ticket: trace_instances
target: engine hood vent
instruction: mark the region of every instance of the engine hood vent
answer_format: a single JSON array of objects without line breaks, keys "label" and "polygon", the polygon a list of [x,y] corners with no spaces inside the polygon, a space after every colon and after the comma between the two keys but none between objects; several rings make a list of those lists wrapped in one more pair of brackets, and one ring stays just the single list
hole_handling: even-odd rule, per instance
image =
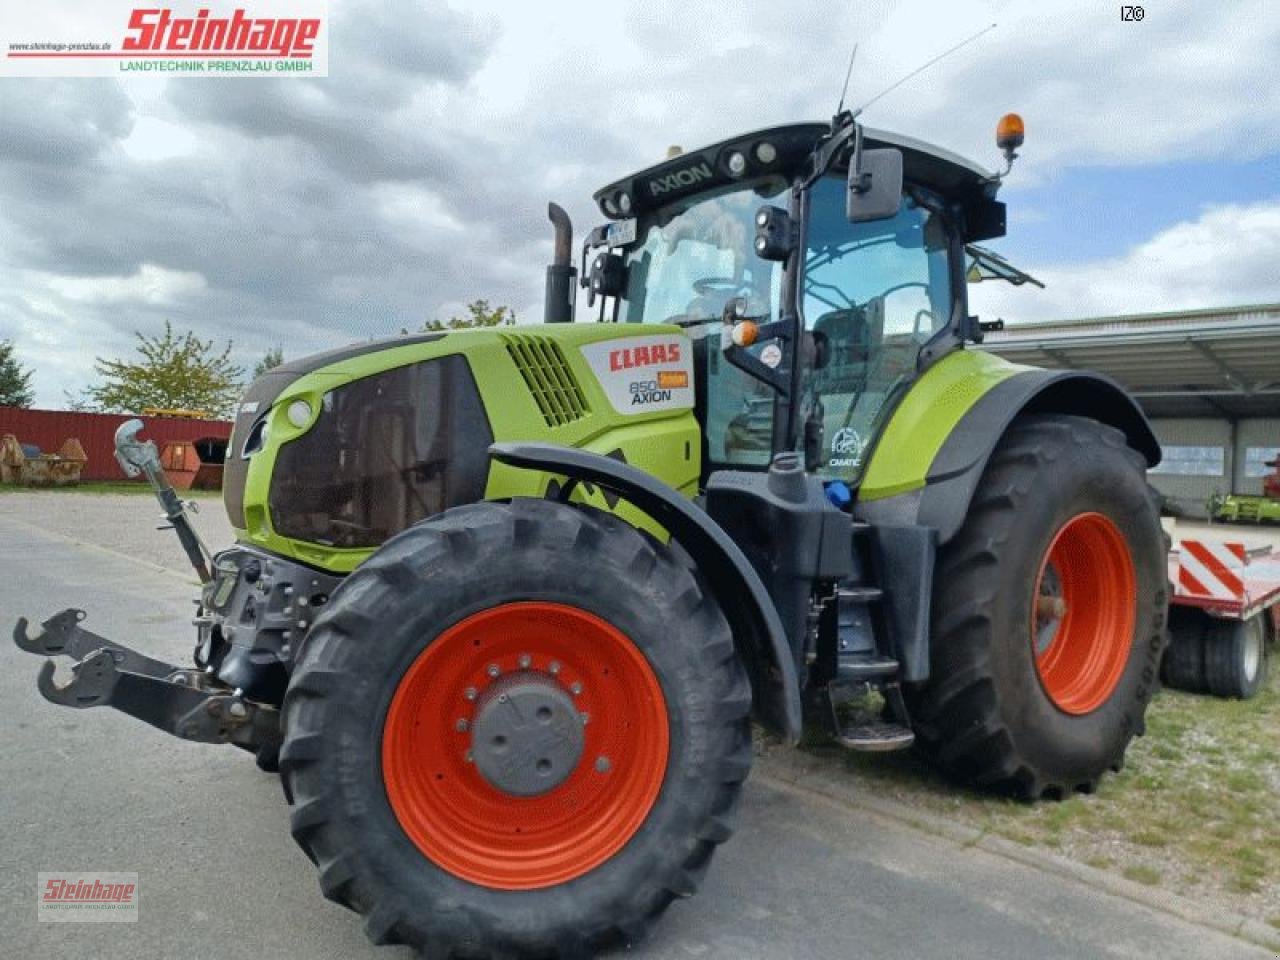
[{"label": "engine hood vent", "polygon": [[502,338],[507,350],[531,393],[548,427],[564,426],[580,419],[591,412],[580,386],[569,367],[559,344],[554,338],[537,335],[507,335]]}]

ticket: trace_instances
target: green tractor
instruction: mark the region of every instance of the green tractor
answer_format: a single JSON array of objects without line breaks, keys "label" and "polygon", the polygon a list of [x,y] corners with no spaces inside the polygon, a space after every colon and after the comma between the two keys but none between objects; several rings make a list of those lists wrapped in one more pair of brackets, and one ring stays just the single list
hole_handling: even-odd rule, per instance
[{"label": "green tractor", "polygon": [[[26,651],[77,659],[65,685],[46,661],[38,685],[47,699],[72,707],[111,705],[184,739],[240,745],[282,776],[295,839],[318,868],[323,894],[361,914],[373,942],[410,944],[435,957],[571,957],[638,939],[672,899],[693,894],[717,845],[728,839],[753,755],[751,721],[794,743],[807,723],[853,751],[920,748],[956,779],[1029,799],[1091,791],[1142,729],[1166,639],[1166,559],[1156,500],[1144,476],[1161,451],[1136,403],[1104,376],[1015,366],[969,346],[983,335],[965,300],[970,272],[1026,278],[973,244],[1005,233],[998,176],[921,142],[865,129],[846,111],[829,123],[773,127],[668,158],[595,194],[606,223],[589,234],[579,262],[599,322],[571,322],[577,273],[568,218],[553,204],[557,257],[548,270],[546,324],[404,336],[308,357],[263,374],[241,402],[226,463],[224,497],[238,543],[208,556],[134,422],[117,439],[123,464],[148,473],[203,579],[193,666],[165,665],[87,631],[74,608],[14,637]],[[1011,163],[1022,126],[1007,117],[998,139]]]}]

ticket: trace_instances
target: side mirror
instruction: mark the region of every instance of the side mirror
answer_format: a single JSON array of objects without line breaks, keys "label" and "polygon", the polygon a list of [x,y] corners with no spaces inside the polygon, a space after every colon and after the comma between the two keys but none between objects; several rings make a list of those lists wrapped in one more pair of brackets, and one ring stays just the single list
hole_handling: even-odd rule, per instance
[{"label": "side mirror", "polygon": [[855,223],[888,219],[897,215],[901,203],[903,180],[903,159],[900,150],[890,148],[856,151],[848,173],[847,208],[848,221]]}]

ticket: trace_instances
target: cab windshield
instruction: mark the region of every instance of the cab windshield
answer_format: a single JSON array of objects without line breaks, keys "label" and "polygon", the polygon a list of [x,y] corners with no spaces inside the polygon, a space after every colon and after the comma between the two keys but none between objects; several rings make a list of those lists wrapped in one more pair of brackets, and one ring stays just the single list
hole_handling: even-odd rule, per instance
[{"label": "cab windshield", "polygon": [[636,242],[625,251],[629,285],[620,306],[620,320],[631,323],[674,323],[686,326],[709,325],[690,332],[697,338],[705,332],[706,349],[698,351],[698,377],[706,382],[705,432],[708,440],[707,457],[712,464],[767,465],[770,458],[774,394],[768,387],[725,361],[719,348],[720,320],[730,298],[745,299],[747,315],[769,321],[779,317],[784,264],[760,259],[753,250],[755,213],[764,203],[785,206],[789,183],[780,177],[734,185],[723,191],[701,195],[691,205],[663,210],[640,222]]},{"label": "cab windshield", "polygon": [[[850,224],[845,213],[845,177],[824,177],[812,185],[797,308],[805,329],[801,341],[801,378],[797,391],[799,419],[821,425],[818,472],[853,483],[859,479],[870,444],[917,370],[920,349],[952,322],[951,230],[926,193],[909,189],[895,218]],[[736,185],[719,192],[700,195],[681,208],[666,208],[639,222],[636,241],[625,250],[629,280],[618,314],[622,321],[686,325],[698,344],[698,377],[706,383],[704,416],[708,466],[767,466],[773,453],[774,393],[765,384],[728,363],[719,348],[724,308],[732,297],[746,301],[745,315],[767,322],[781,317],[784,264],[756,256],[754,215],[763,204],[786,206],[789,183],[775,179]],[[764,345],[752,349],[768,362]]]},{"label": "cab windshield", "polygon": [[653,218],[641,222],[637,241],[627,249],[628,285],[620,316],[625,322],[674,323],[719,320],[727,302],[734,297],[747,298],[750,316],[775,315],[781,288],[782,265],[758,258],[753,250],[755,213],[762,204],[779,201],[789,187],[785,181],[776,178],[754,184],[735,185],[727,191],[700,196],[690,207],[660,210]]}]

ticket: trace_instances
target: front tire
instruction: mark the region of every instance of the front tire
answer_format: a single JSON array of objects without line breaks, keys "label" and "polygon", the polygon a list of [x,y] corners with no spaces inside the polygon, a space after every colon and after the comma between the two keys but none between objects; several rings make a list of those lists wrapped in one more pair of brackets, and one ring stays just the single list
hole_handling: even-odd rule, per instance
[{"label": "front tire", "polygon": [[366,932],[375,943],[407,943],[436,957],[577,957],[611,944],[634,942],[673,898],[692,894],[716,846],[730,835],[739,789],[750,766],[749,686],[721,611],[694,574],[666,548],[609,514],[547,501],[470,504],[429,519],[387,542],[341,585],[306,639],[284,702],[281,765],[295,839],[318,866],[324,895],[366,916]]},{"label": "front tire", "polygon": [[940,553],[935,579],[930,681],[912,692],[919,740],[948,773],[962,780],[1027,798],[1062,797],[1074,790],[1091,791],[1107,769],[1119,769],[1130,738],[1144,729],[1144,713],[1155,688],[1166,636],[1166,555],[1156,496],[1144,479],[1145,464],[1119,431],[1092,420],[1073,416],[1021,416],[1009,429],[989,461],[963,526]]}]

